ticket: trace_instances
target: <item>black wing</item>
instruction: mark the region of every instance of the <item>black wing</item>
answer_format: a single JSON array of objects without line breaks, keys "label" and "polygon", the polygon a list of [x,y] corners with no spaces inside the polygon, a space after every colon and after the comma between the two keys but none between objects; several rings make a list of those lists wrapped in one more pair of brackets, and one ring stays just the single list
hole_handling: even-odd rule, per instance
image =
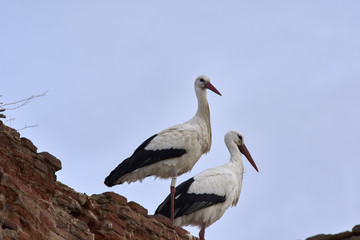
[{"label": "black wing", "polygon": [[176,149],[170,148],[172,149],[152,150],[146,150],[145,148],[154,137],[158,136],[155,134],[142,143],[134,152],[130,157],[126,159],[115,168],[105,179],[104,184],[110,187],[115,185],[118,179],[126,174],[136,170],[142,167],[150,165],[159,161],[171,158],[178,157],[186,153],[186,149]]},{"label": "black wing", "polygon": [[[226,196],[221,196],[214,194],[201,194],[187,193],[188,190],[191,184],[195,181],[194,178],[191,178],[186,181],[180,184],[176,189],[174,207],[174,218],[176,218],[184,215],[188,215],[201,209],[212,206],[212,205],[226,201]],[[168,195],[166,199],[160,204],[154,214],[160,214],[170,218],[170,207],[171,209],[170,195]]]}]

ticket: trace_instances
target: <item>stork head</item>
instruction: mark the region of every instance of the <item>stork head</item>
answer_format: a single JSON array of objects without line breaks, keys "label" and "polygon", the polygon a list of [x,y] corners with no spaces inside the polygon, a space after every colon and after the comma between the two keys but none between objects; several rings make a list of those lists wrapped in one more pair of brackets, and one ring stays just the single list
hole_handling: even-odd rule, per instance
[{"label": "stork head", "polygon": [[243,135],[236,131],[229,131],[225,136],[225,142],[228,147],[230,143],[230,142],[234,142],[237,146],[241,153],[247,158],[250,163],[255,169],[258,173],[259,172],[257,167],[255,163],[244,142],[244,138]]},{"label": "stork head", "polygon": [[208,89],[212,91],[221,96],[221,94],[210,82],[210,80],[208,76],[204,75],[200,75],[200,76],[196,78],[194,85],[195,85],[195,90],[201,89],[204,90]]}]

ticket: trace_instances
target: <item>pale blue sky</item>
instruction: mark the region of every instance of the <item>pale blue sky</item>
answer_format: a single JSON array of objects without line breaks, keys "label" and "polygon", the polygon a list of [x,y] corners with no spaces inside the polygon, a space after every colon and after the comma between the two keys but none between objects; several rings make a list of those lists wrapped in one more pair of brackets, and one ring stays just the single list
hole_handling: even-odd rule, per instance
[{"label": "pale blue sky", "polygon": [[[233,129],[241,132],[260,172],[256,172],[246,161],[242,193],[237,207],[229,209],[220,220],[206,230],[206,239],[275,239],[279,240],[302,239],[318,233],[334,233],[350,229],[354,225],[360,223],[360,161],[359,157],[360,141],[359,112],[360,94],[360,1],[317,1],[183,1],[179,3],[164,1],[139,2],[129,1],[6,1],[0,2],[0,93],[2,102],[10,102],[49,90],[47,96],[36,100],[22,108],[6,114],[17,119],[8,124],[18,128],[37,123],[39,127],[22,130],[21,134],[33,141],[40,151],[48,151],[62,161],[63,169],[57,173],[58,180],[89,195],[106,191],[114,191],[142,205],[152,213],[169,192],[170,181],[150,178],[142,182],[108,188],[103,184],[104,178],[117,164],[130,155],[141,142],[153,134],[165,128],[188,120],[196,112],[196,100],[193,88],[194,78],[205,73],[223,96],[208,92],[212,120],[213,138],[212,150],[199,161],[191,173],[180,176],[178,183],[205,169],[219,165],[230,160],[223,139],[224,133]],[[194,234],[198,234],[197,228],[186,228]]]}]

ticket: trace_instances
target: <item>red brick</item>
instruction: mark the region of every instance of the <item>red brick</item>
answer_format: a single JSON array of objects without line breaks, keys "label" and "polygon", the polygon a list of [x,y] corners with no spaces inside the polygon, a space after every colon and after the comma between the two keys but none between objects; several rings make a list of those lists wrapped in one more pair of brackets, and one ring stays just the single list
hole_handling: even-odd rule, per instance
[{"label": "red brick", "polygon": [[[95,239],[98,240],[106,239],[105,236],[106,235],[102,232],[98,230],[96,230],[92,232],[95,234]],[[110,239],[109,237],[108,239]]]},{"label": "red brick", "polygon": [[110,222],[106,223],[104,228],[108,230],[110,230],[116,232],[118,235],[123,236],[124,236],[124,227],[121,226],[113,222]]},{"label": "red brick", "polygon": [[26,219],[26,221],[35,221],[35,217],[32,212],[32,211],[36,209],[25,209],[25,207],[21,205],[17,204],[13,204],[10,208],[16,213],[20,216],[21,216],[21,219]]},{"label": "red brick", "polygon": [[141,222],[142,226],[143,226],[150,231],[156,233],[158,235],[162,235],[162,228],[152,222],[147,218],[143,218],[142,220],[141,218]]},{"label": "red brick", "polygon": [[89,227],[91,232],[94,232],[96,230],[101,229],[102,225],[102,222],[98,221],[99,220],[89,219],[88,224]]},{"label": "red brick", "polygon": [[14,129],[10,127],[6,126],[5,127],[5,131],[15,138],[18,139],[20,139],[20,133],[18,132]]},{"label": "red brick", "polygon": [[127,204],[129,205],[131,209],[141,214],[146,216],[148,213],[147,209],[146,209],[142,206],[139,204],[135,202],[132,201]]},{"label": "red brick", "polygon": [[190,233],[184,229],[180,227],[176,226],[175,229],[176,232],[181,236],[186,236]]},{"label": "red brick", "polygon": [[16,231],[8,229],[3,229],[2,232],[2,236],[4,240],[10,240],[19,239],[18,237],[18,233]]},{"label": "red brick", "polygon": [[38,203],[39,207],[44,210],[48,210],[50,206],[50,202],[40,199],[39,198]]},{"label": "red brick", "polygon": [[47,226],[51,228],[49,229],[53,229],[55,226],[54,222],[47,216],[48,215],[43,212],[40,212],[40,221]]},{"label": "red brick", "polygon": [[115,215],[117,213],[109,212],[102,212],[100,219],[103,220],[107,220],[111,222],[115,222],[119,224],[123,227],[127,226],[126,225],[125,221],[119,218]]},{"label": "red brick", "polygon": [[131,232],[132,233],[126,232],[125,231],[125,236],[127,240],[135,239],[133,237],[133,233]]},{"label": "red brick", "polygon": [[[4,209],[5,201],[6,203],[5,196],[4,195],[0,195],[0,210],[3,210]],[[0,194],[2,192],[0,188]]]},{"label": "red brick", "polygon": [[54,230],[55,232],[56,233],[62,237],[67,240],[78,240],[80,239],[70,233],[68,230],[60,229],[61,228],[57,228]]},{"label": "red brick", "polygon": [[176,234],[172,231],[164,230],[162,236],[166,239],[177,239],[179,238],[177,234]]},{"label": "red brick", "polygon": [[68,196],[73,199],[77,199],[79,193],[77,192],[73,189],[66,185],[60,182],[55,182],[56,187],[56,191],[57,190],[63,194],[67,195]]},{"label": "red brick", "polygon": [[140,222],[140,218],[137,213],[126,208],[121,208],[119,212],[119,217],[126,218],[124,219],[129,219],[133,221]]},{"label": "red brick", "polygon": [[7,216],[7,220],[8,220],[14,223],[18,226],[20,226],[21,222],[20,224],[20,219],[19,215],[12,211],[10,211]]},{"label": "red brick", "polygon": [[38,159],[36,159],[34,163],[34,166],[38,169],[46,174],[50,173],[49,172],[48,166],[43,162]]},{"label": "red brick", "polygon": [[357,225],[352,228],[352,233],[355,235],[360,235],[360,225]]},{"label": "red brick", "polygon": [[149,217],[153,217],[154,218],[165,225],[172,228],[173,226],[170,219],[160,214],[156,214],[156,215],[149,216]]},{"label": "red brick", "polygon": [[29,235],[24,233],[25,232],[19,232],[19,239],[24,240],[33,240]]},{"label": "red brick", "polygon": [[106,232],[102,230],[98,230],[100,231],[96,231],[94,232],[95,236],[95,239],[98,240],[128,240],[127,238],[123,238],[114,232]]},{"label": "red brick", "polygon": [[95,205],[91,199],[87,196],[86,197],[86,201],[83,206],[84,208],[89,210],[93,210],[95,209]]},{"label": "red brick", "polygon": [[132,233],[137,230],[137,228],[135,224],[131,223],[129,225],[128,223],[126,230],[128,233]]},{"label": "red brick", "polygon": [[109,200],[112,202],[118,203],[124,205],[127,203],[127,199],[124,197],[113,192],[106,192],[101,195],[103,195]]},{"label": "red brick", "polygon": [[12,219],[8,218],[6,219],[4,219],[4,221],[2,225],[2,228],[6,228],[14,230],[18,230],[18,226],[20,222],[19,221],[21,220],[17,219],[17,221],[13,221]]},{"label": "red brick", "polygon": [[23,154],[21,156],[17,156],[19,157],[23,160],[24,160],[30,163],[31,164],[33,164],[33,160],[34,161],[32,156],[28,153],[26,152],[28,151],[24,151],[20,152]]},{"label": "red brick", "polygon": [[30,150],[35,153],[37,152],[37,147],[35,146],[34,145],[30,140],[24,137],[23,137],[21,138],[20,138],[22,145]]},{"label": "red brick", "polygon": [[94,194],[90,196],[90,198],[94,204],[95,204],[95,203],[100,205],[104,203],[108,203],[110,201],[102,194]]},{"label": "red brick", "polygon": [[49,201],[50,197],[49,195],[50,189],[45,188],[42,186],[37,186],[35,189],[35,187],[33,188],[34,194],[35,194],[40,198],[46,201]]},{"label": "red brick", "polygon": [[48,179],[46,174],[40,174],[39,171],[33,171],[31,174],[30,180],[32,184],[38,187],[45,185],[49,185],[50,184],[49,179]]},{"label": "red brick", "polygon": [[156,235],[150,234],[148,232],[144,231],[141,230],[143,229],[137,229],[134,233],[134,238],[132,239],[136,240],[135,239],[141,240],[139,239],[144,240],[152,240],[154,239]]},{"label": "red brick", "polygon": [[88,200],[86,195],[85,194],[81,194],[79,193],[76,199],[82,207],[83,206],[84,206],[87,201]]},{"label": "red brick", "polygon": [[12,156],[22,158],[23,154],[23,152],[17,148],[15,147],[14,146],[11,150],[11,152]]},{"label": "red brick", "polygon": [[49,163],[54,167],[54,170],[55,172],[62,169],[61,161],[54,156],[47,152],[43,152],[39,153],[39,156],[41,156]]},{"label": "red brick", "polygon": [[104,211],[115,213],[116,213],[118,212],[117,208],[112,204],[110,203],[106,203],[101,205],[101,209]]},{"label": "red brick", "polygon": [[20,199],[20,203],[23,208],[27,211],[34,216],[36,216],[38,214],[39,210],[37,203],[34,200],[27,196],[23,194],[19,197]]},{"label": "red brick", "polygon": [[38,224],[37,226],[32,226],[34,225],[27,224],[24,228],[24,232],[26,232],[31,238],[32,239],[47,239],[43,236],[47,236],[48,234],[47,230],[46,232],[43,226]]},{"label": "red brick", "polygon": [[72,198],[65,194],[61,194],[57,196],[56,197],[56,201],[59,205],[64,206],[68,206],[73,200]]},{"label": "red brick", "polygon": [[9,184],[11,188],[11,185],[14,185],[14,189],[19,190],[24,189],[28,188],[27,187],[21,179],[15,176],[11,175],[7,175],[7,180],[8,180],[7,184]]},{"label": "red brick", "polygon": [[76,225],[70,225],[70,233],[77,237],[79,239],[91,239],[91,234],[89,230],[88,232],[88,229],[79,228],[79,224],[80,222]]},{"label": "red brick", "polygon": [[16,180],[19,182],[13,182],[16,183],[20,191],[30,198],[37,201],[38,197],[37,195],[36,197],[32,189],[29,185],[24,183],[21,179]]},{"label": "red brick", "polygon": [[69,228],[69,222],[64,217],[60,216],[56,216],[55,220],[56,222],[56,228],[58,228],[68,230]]},{"label": "red brick", "polygon": [[6,199],[7,204],[10,204],[14,202],[18,199],[19,195],[14,189],[13,189],[7,188],[9,189],[5,189],[5,191],[1,191],[2,195],[3,193]]}]

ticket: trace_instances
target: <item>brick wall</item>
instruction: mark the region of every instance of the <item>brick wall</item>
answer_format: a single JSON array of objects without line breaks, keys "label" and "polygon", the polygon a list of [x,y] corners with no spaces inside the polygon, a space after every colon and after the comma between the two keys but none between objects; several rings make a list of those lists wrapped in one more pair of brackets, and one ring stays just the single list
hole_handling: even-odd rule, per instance
[{"label": "brick wall", "polygon": [[305,240],[360,240],[360,225],[357,225],[353,227],[351,231],[348,231],[336,234],[321,234],[311,237],[310,237]]},{"label": "brick wall", "polygon": [[0,120],[0,239],[8,240],[23,239],[27,240],[42,239],[62,240],[93,239],[121,239],[157,240],[176,239],[182,240],[195,239],[185,230],[179,227],[171,228],[168,218],[150,216],[145,208],[134,202],[128,202],[126,198],[120,195],[110,192],[89,196],[77,192],[56,180],[55,172],[61,169],[61,161],[47,152],[38,153],[36,148],[31,141],[25,138],[21,138],[18,132],[6,126]]}]

